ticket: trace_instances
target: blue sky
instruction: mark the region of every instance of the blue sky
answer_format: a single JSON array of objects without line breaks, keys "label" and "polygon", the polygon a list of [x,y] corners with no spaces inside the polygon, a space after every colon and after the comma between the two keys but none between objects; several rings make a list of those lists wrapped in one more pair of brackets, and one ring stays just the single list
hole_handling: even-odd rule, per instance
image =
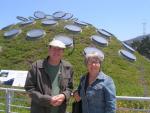
[{"label": "blue sky", "polygon": [[70,13],[71,13],[80,20],[83,21],[93,24],[96,27],[101,29],[102,28],[114,34],[121,41],[129,39],[134,38],[140,35],[143,35],[143,27],[144,25],[146,35],[150,33],[150,0],[97,0],[0,0],[0,28],[2,28],[10,24],[19,22],[20,21],[16,19],[16,16],[21,16],[26,17],[33,16],[34,12],[37,11],[42,11],[46,13],[47,14],[51,14],[57,11],[64,11]]}]

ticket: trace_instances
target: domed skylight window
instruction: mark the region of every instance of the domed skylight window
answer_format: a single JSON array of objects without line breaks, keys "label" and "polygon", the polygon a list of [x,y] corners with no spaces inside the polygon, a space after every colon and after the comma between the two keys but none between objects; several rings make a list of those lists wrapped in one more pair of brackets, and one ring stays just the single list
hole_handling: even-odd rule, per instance
[{"label": "domed skylight window", "polygon": [[4,33],[4,37],[8,38],[12,38],[12,37],[16,36],[21,33],[21,29],[14,29],[7,31]]},{"label": "domed skylight window", "polygon": [[43,19],[47,16],[46,15],[44,12],[40,11],[36,11],[35,13],[34,11],[34,16],[39,19]]},{"label": "domed skylight window", "polygon": [[122,43],[124,47],[128,50],[133,53],[134,52],[136,51],[131,47],[123,42],[124,43]]},{"label": "domed skylight window", "polygon": [[60,11],[53,13],[53,17],[57,19],[59,19],[65,16],[65,12],[61,11]]},{"label": "domed skylight window", "polygon": [[99,54],[102,58],[103,61],[104,59],[104,54],[100,49],[93,47],[86,47],[83,52],[83,55],[86,56],[88,54],[95,52]]},{"label": "domed skylight window", "polygon": [[42,37],[46,34],[44,30],[40,29],[34,29],[27,32],[27,39],[31,40],[30,39],[32,40],[37,39],[38,39]]},{"label": "domed skylight window", "polygon": [[17,16],[16,18],[21,21],[25,21],[23,22],[28,21],[28,19],[24,17],[21,16]]},{"label": "domed skylight window", "polygon": [[81,32],[82,30],[79,26],[71,24],[70,25],[66,25],[64,28],[70,31],[75,32]]},{"label": "domed skylight window", "polygon": [[136,61],[136,59],[135,55],[134,55],[131,53],[125,50],[119,50],[119,55],[120,55],[125,58],[131,61]]},{"label": "domed skylight window", "polygon": [[98,35],[92,35],[90,38],[91,40],[95,42],[101,46],[108,46],[108,41],[104,38]]},{"label": "domed skylight window", "polygon": [[65,17],[64,15],[61,19],[68,20],[72,18],[73,16],[73,14],[69,13],[65,13]]},{"label": "domed skylight window", "polygon": [[53,38],[61,41],[68,47],[73,46],[73,39],[67,36],[63,35],[58,35]]},{"label": "domed skylight window", "polygon": [[41,24],[42,22],[42,25],[53,25],[57,24],[57,21],[53,20],[42,20]]},{"label": "domed skylight window", "polygon": [[97,31],[98,33],[106,38],[111,38],[112,36],[112,34],[107,31],[103,29],[97,29]]}]

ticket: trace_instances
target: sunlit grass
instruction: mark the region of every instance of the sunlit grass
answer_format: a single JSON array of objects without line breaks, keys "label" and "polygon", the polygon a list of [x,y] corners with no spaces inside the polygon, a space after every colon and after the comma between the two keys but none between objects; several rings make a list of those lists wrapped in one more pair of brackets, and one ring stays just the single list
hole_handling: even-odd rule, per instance
[{"label": "sunlit grass", "polygon": [[[136,52],[135,53],[137,60],[136,62],[131,62],[123,58],[118,55],[118,51],[123,48],[120,42],[116,37],[112,37],[109,43],[108,47],[101,47],[95,44],[91,43],[91,41],[89,37],[94,34],[96,34],[96,32],[95,28],[91,26],[87,27],[83,27],[83,29],[81,33],[76,34],[68,31],[64,29],[64,25],[68,24],[66,23],[71,23],[71,21],[59,21],[59,24],[55,26],[50,27],[46,27],[42,26],[39,20],[38,20],[36,24],[23,27],[21,27],[22,31],[23,32],[16,37],[11,39],[6,39],[3,37],[3,33],[7,30],[3,31],[4,30],[0,31],[0,45],[2,48],[2,52],[0,52],[0,69],[5,69],[24,70],[28,70],[30,67],[31,63],[32,63],[38,59],[46,58],[47,54],[47,45],[50,40],[56,35],[61,34],[66,34],[71,37],[74,38],[75,42],[75,49],[66,49],[64,59],[65,59],[71,62],[74,68],[74,89],[76,89],[79,83],[79,80],[81,76],[82,75],[86,72],[86,68],[83,59],[83,55],[82,53],[84,48],[90,45],[95,46],[103,51],[105,55],[105,59],[103,63],[102,64],[102,70],[107,74],[112,77],[115,83],[118,97],[119,96],[150,96],[150,86],[149,88],[150,80],[150,62]],[[27,41],[26,38],[26,32],[34,28],[40,29],[39,28],[46,30],[46,35],[42,38],[38,40],[34,41]],[[127,102],[119,101],[117,104],[118,107],[127,107],[144,108],[144,109],[149,107],[147,103],[145,102]],[[71,111],[71,104],[73,100],[71,100],[71,101],[68,105],[68,111]],[[28,110],[19,111],[19,113],[28,113]],[[30,106],[29,102],[25,103],[21,103],[24,105]],[[12,27],[14,28],[21,28],[17,25]],[[13,102],[13,104],[21,104],[18,102]],[[19,96],[22,94],[17,94],[19,98],[24,96]],[[17,111],[18,109],[13,108],[14,111]],[[0,102],[2,101],[6,102],[3,98]],[[0,110],[1,108],[3,106],[0,106]],[[72,54],[68,54],[71,53],[72,51]],[[130,112],[125,112],[128,113]]]}]

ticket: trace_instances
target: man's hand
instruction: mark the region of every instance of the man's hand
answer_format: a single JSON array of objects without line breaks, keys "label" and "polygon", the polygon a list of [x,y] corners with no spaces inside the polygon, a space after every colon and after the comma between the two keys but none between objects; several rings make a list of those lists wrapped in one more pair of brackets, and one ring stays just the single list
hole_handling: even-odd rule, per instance
[{"label": "man's hand", "polygon": [[65,95],[63,94],[58,94],[60,95],[53,96],[50,101],[50,104],[53,106],[60,106],[63,102],[65,99]]}]

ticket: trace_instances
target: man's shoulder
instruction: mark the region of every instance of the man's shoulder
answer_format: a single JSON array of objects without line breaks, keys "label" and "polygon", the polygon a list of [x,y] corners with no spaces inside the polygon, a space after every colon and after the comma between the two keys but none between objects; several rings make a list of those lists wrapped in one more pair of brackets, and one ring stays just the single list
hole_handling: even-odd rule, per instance
[{"label": "man's shoulder", "polygon": [[45,59],[40,59],[36,61],[31,65],[38,67],[43,67],[43,62],[44,64]]},{"label": "man's shoulder", "polygon": [[66,67],[72,67],[72,65],[69,61],[63,60],[61,60],[62,65]]}]

